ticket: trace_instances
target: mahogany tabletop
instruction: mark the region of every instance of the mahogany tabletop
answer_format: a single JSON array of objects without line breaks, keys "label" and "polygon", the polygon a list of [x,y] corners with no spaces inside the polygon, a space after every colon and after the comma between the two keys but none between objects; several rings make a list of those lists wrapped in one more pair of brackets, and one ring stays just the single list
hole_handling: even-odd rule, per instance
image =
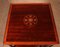
[{"label": "mahogany tabletop", "polygon": [[4,44],[7,44],[12,45],[10,44],[19,45],[45,45],[56,44],[60,43],[58,41],[58,37],[55,23],[52,11],[51,6],[50,4],[11,4],[10,7],[9,11],[8,16],[6,27],[6,29],[4,37]]}]

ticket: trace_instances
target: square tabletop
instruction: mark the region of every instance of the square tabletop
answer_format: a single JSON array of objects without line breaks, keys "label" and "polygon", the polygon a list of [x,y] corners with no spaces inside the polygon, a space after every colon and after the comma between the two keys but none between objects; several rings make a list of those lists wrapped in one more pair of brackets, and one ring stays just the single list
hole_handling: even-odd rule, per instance
[{"label": "square tabletop", "polygon": [[53,15],[52,11],[51,6],[50,4],[11,4],[10,7],[9,11],[8,16],[6,27],[6,29],[4,37],[4,44],[7,44],[12,45],[10,44],[19,45],[45,45],[54,44],[58,44],[59,42],[58,41],[58,37],[56,28]]}]

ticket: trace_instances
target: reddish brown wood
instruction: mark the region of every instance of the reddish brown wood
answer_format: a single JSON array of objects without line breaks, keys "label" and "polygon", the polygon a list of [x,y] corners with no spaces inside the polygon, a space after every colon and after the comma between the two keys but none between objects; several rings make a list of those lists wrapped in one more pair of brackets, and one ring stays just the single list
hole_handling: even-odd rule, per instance
[{"label": "reddish brown wood", "polygon": [[37,47],[37,45],[17,45],[14,47]]},{"label": "reddish brown wood", "polygon": [[[16,44],[14,45],[18,44],[16,45],[20,44],[18,45],[22,44],[31,45],[29,44],[33,45],[32,44],[38,45],[36,44],[42,44],[40,45],[44,44],[42,45],[47,44],[54,44],[58,43],[58,38],[56,30],[55,23],[53,17],[53,16],[50,5],[48,4],[16,4],[18,5],[14,4],[10,5],[12,6],[11,12],[8,16],[10,15],[11,16],[7,19],[11,19],[9,20],[8,21],[9,24],[6,25],[8,26],[6,30],[7,35],[5,35],[5,41],[3,41],[7,44]],[[38,19],[37,24],[33,26],[30,28],[24,24],[23,20],[24,16],[29,15],[30,14],[35,15]]]}]

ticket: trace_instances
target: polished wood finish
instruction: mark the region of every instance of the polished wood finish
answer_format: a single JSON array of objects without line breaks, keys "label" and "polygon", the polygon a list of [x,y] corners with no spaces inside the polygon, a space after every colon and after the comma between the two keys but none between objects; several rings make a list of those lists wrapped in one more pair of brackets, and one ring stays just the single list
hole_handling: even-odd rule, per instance
[{"label": "polished wood finish", "polygon": [[[6,31],[4,39],[4,44],[8,44],[13,45],[11,44],[16,45],[43,45],[56,44],[58,43],[58,38],[55,24],[52,11],[50,5],[51,4],[11,4],[10,11],[9,10],[8,20],[6,28]],[[29,14],[35,15],[38,19],[37,24],[35,25],[30,28],[24,24],[23,18],[27,15],[31,15]]]}]

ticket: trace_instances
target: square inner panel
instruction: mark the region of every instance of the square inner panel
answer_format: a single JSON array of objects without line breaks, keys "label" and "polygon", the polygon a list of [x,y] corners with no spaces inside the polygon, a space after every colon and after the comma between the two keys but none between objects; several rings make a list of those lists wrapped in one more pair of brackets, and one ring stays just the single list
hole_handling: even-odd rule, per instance
[{"label": "square inner panel", "polygon": [[54,31],[55,26],[54,28],[54,22],[52,22],[52,18],[53,20],[52,15],[53,17],[52,13],[51,8],[49,4],[13,4],[11,5],[12,7],[10,15],[8,28],[7,33],[7,39],[5,40],[10,41],[15,42],[13,41],[22,42],[30,42],[37,41],[35,42],[44,41],[56,41],[55,34],[55,29]]}]

